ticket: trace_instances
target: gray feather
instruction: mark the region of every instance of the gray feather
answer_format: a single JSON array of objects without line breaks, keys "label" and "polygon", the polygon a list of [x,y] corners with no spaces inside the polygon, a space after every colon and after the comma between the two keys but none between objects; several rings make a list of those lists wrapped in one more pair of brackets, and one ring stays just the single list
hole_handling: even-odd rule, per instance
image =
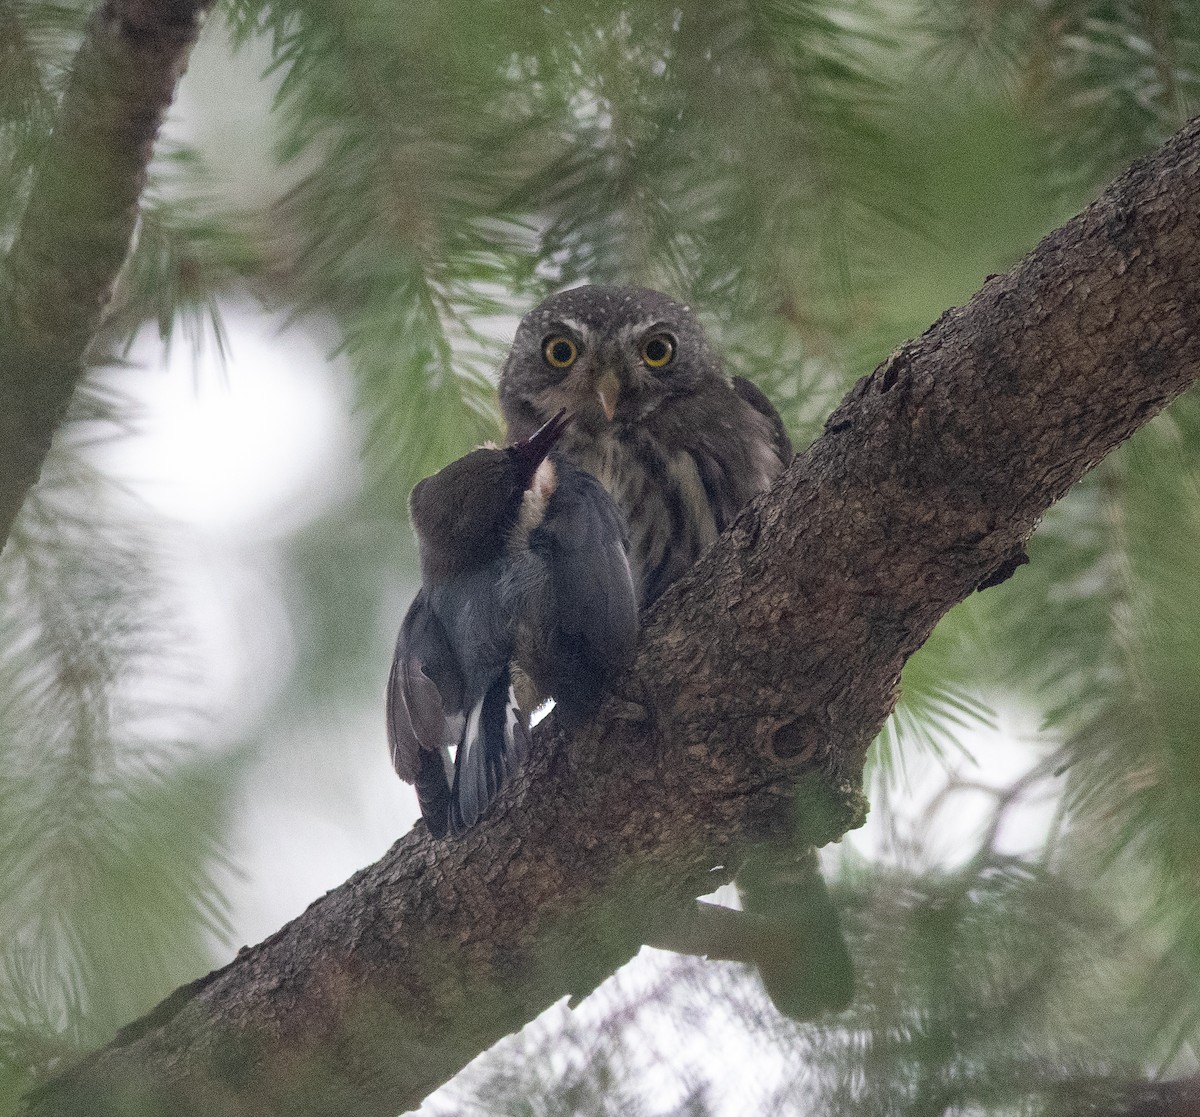
[{"label": "gray feather", "polygon": [[431,832],[438,836],[445,832],[448,821],[451,793],[448,744],[457,738],[462,689],[461,676],[442,627],[422,589],[409,608],[399,634],[387,686],[387,733],[393,766],[402,779],[415,784],[422,813]]},{"label": "gray feather", "polygon": [[467,717],[455,761],[455,774],[451,797],[450,830],[456,834],[476,824],[483,816],[505,782],[518,768],[526,753],[526,727],[522,716],[516,707],[507,665],[484,695],[472,708]]},{"label": "gray feather", "polygon": [[785,425],[777,410],[762,390],[752,382],[742,377],[733,377],[732,386],[735,393],[768,421],[773,435],[774,447],[784,467],[790,464],[794,457],[794,449]]},{"label": "gray feather", "polygon": [[637,633],[637,598],[626,550],[627,542],[623,518],[617,505],[594,477],[557,458],[558,484],[548,504],[544,522],[531,534],[519,612],[526,638],[518,646],[519,662],[543,693],[554,696],[559,714],[569,725],[591,717],[615,677],[626,668],[633,655]]}]

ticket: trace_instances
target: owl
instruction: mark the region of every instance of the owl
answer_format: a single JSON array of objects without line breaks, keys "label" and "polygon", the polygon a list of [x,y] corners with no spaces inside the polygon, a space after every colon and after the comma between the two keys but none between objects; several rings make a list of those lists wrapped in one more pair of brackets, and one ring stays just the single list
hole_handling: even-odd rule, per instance
[{"label": "owl", "polygon": [[[524,439],[562,409],[574,417],[556,451],[600,480],[628,519],[631,561],[643,606],[654,602],[730,524],[747,501],[770,485],[794,455],[782,420],[766,396],[748,380],[728,377],[693,311],[664,294],[643,288],[583,286],[554,295],[523,317],[500,376],[499,394],[510,440]],[[821,1006],[845,1004],[852,979],[843,943],[812,989],[812,957],[788,943],[811,944],[814,926],[831,926],[834,941],[842,942],[819,876],[797,874],[794,853],[738,873],[739,890],[749,919],[768,919],[784,946],[760,964],[766,988],[782,1011],[807,1019]],[[698,952],[720,952],[715,941]]]},{"label": "owl", "polygon": [[627,516],[630,534],[630,556],[643,606],[654,602],[730,524],[749,498],[768,487],[794,456],[782,419],[763,393],[745,378],[729,378],[692,310],[664,294],[644,288],[581,286],[550,297],[522,319],[500,376],[499,397],[511,440],[524,439],[563,408],[575,419],[558,446],[561,454],[602,481]]}]

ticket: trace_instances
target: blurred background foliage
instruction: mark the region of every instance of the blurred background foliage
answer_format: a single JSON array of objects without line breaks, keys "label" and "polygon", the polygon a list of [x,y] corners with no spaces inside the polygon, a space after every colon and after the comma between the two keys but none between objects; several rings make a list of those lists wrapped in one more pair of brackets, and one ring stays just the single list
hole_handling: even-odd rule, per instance
[{"label": "blurred background foliage", "polygon": [[[770,393],[803,448],[850,383],[1084,205],[1108,179],[1182,125],[1200,97],[1200,7],[1191,0],[562,0],[445,0],[439,4],[226,0],[206,30],[155,163],[135,249],[92,357],[94,367],[0,564],[0,1114],[29,1084],[338,882],[343,864],[272,900],[273,867],[304,860],[303,838],[366,828],[349,856],[376,857],[416,814],[387,772],[379,707],[390,646],[415,574],[404,509],[410,483],[498,430],[493,379],[517,316],[548,292],[584,281],[650,284],[692,302],[737,371]],[[1108,1082],[1195,1072],[1200,1031],[1200,593],[1200,403],[1186,396],[1097,469],[1046,518],[1018,575],[955,609],[907,668],[903,703],[872,750],[872,821],[826,859],[860,977],[852,1009],[802,1026],[774,1015],[751,974],[647,952],[573,1014],[561,1006],[433,1097],[430,1112],[696,1114],[758,1112],[890,1114],[1093,1112]],[[238,338],[257,332],[286,365],[249,441],[281,441],[310,464],[284,505],[207,531],[148,497],[153,463],[130,485],[118,449],[157,419],[145,386],[168,376],[239,398]],[[90,4],[79,0],[0,0],[0,247],[10,245]],[[294,430],[283,419],[318,370],[319,406],[341,417]],[[199,475],[238,471],[227,446],[206,443],[194,455]]]}]

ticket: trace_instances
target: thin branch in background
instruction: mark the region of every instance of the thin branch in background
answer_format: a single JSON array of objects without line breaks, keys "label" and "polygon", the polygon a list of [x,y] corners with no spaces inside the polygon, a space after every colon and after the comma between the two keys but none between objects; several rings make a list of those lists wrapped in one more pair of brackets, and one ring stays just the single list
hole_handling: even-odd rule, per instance
[{"label": "thin branch in background", "polygon": [[157,3],[106,0],[93,11],[71,69],[71,76],[56,113],[50,138],[41,151],[17,235],[4,260],[0,288],[0,390],[7,403],[0,418],[0,543],[6,540],[17,512],[35,480],[84,369],[84,359],[130,246],[155,139],[211,0],[161,0]]}]

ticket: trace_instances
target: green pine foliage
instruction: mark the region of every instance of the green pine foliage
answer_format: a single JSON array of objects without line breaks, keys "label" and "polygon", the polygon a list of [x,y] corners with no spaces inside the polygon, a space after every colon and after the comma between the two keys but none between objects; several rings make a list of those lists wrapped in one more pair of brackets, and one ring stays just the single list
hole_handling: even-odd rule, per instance
[{"label": "green pine foliage", "polygon": [[134,248],[122,271],[120,281],[105,320],[105,338],[126,355],[142,325],[153,322],[165,350],[181,335],[197,360],[209,347],[220,361],[225,359],[227,342],[219,301],[263,270],[252,241],[241,229],[236,214],[222,213],[203,161],[189,147],[164,144],[156,163],[156,172],[145,193]]},{"label": "green pine foliage", "polygon": [[0,858],[0,1112],[9,1112],[31,1080],[110,1037],[116,1027],[146,1010],[212,959],[212,943],[229,932],[216,877],[229,864],[224,841],[233,769],[228,759],[199,753],[191,736],[200,729],[190,696],[195,692],[160,564],[167,553],[134,507],[88,462],[84,441],[111,424],[112,397],[86,388],[0,558]]},{"label": "green pine foliage", "polygon": [[[337,703],[376,702],[399,612],[405,494],[416,479],[500,430],[493,382],[517,317],[548,292],[583,281],[661,286],[696,306],[730,364],[770,393],[803,449],[850,383],[1071,214],[1127,163],[1171,134],[1200,104],[1200,7],[1189,0],[910,0],[734,0],[398,3],[229,0],[205,35],[271,58],[259,95],[274,138],[274,174],[252,196],[237,188],[233,153],[173,136],[156,157],[136,242],[93,356],[121,358],[147,323],[164,342],[220,354],[227,340],[220,307],[232,295],[329,327],[353,376],[367,466],[362,492],[287,543],[307,639],[273,718],[292,726]],[[753,985],[689,973],[692,1010],[745,1000],[809,1078],[778,1111],[845,1113],[1054,1113],[1113,1079],[1194,1066],[1200,1023],[1185,994],[1200,974],[1199,594],[1200,405],[1187,397],[1110,459],[1049,514],[1030,546],[1031,565],[952,612],[904,673],[903,701],[873,750],[877,815],[906,796],[905,769],[932,760],[961,775],[1011,703],[1036,712],[1043,726],[1030,773],[994,797],[979,849],[952,871],[844,860],[842,883],[861,994],[844,1017],[799,1030],[770,1019]],[[32,1078],[98,1040],[203,966],[225,917],[218,887],[238,765],[197,750],[191,681],[169,587],[170,542],[96,470],[86,436],[129,426],[129,408],[92,378],[0,562],[0,1113]],[[0,0],[0,250],[11,244],[90,4]],[[530,1112],[638,1111],[630,1059],[608,1052],[565,1080],[495,1071]],[[1009,858],[994,848],[1007,811],[1035,793],[1056,803],[1055,820],[1034,853]],[[678,1112],[707,1111],[700,1085]],[[249,747],[281,747],[282,734],[265,731]]]},{"label": "green pine foliage", "polygon": [[1106,1091],[1143,1077],[1147,1068],[1167,1069],[1160,1016],[1188,1001],[1189,966],[1165,965],[1126,921],[1115,918],[1107,899],[1076,878],[1034,864],[988,855],[953,873],[887,874],[861,866],[846,880],[845,911],[859,969],[856,1003],[834,1026],[813,1030],[803,1038],[817,1102],[812,1112],[867,1115],[964,1113],[1077,1114],[1110,1111],[1099,1105]]},{"label": "green pine foliage", "polygon": [[964,66],[1018,99],[1043,126],[1048,147],[1044,168],[1049,182],[1087,187],[1112,176],[1140,154],[1162,142],[1200,108],[1200,14],[1188,0],[1054,0],[1048,3],[1024,3],[1019,0],[925,0],[923,15],[931,40],[931,55],[953,68]]}]

